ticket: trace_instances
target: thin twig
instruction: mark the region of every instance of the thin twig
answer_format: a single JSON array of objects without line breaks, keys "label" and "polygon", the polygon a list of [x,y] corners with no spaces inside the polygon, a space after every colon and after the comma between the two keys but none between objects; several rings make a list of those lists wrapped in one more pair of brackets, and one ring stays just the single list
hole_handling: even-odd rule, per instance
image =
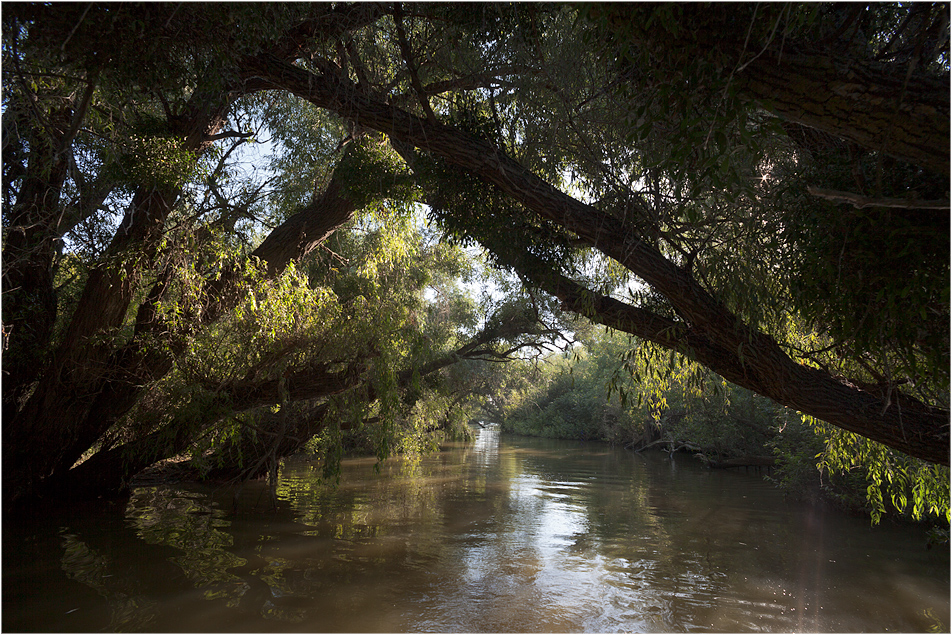
[{"label": "thin twig", "polygon": [[93,3],[89,3],[84,11],[82,15],[68,35],[64,41],[61,46],[61,51],[65,51],[65,47],[76,31],[85,18],[88,12],[93,5]]},{"label": "thin twig", "polygon": [[436,124],[437,120],[427,98],[421,81],[419,77],[407,36],[403,26],[402,18],[403,14],[400,3],[395,3],[393,9],[393,15],[401,51],[409,72],[411,83],[418,96],[419,101],[430,123]]}]

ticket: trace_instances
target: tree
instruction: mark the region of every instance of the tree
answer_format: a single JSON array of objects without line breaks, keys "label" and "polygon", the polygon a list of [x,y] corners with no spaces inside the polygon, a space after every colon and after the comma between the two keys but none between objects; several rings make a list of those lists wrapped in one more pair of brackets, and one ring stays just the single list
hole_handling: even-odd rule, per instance
[{"label": "tree", "polygon": [[[791,279],[798,263],[807,271],[832,248],[813,237],[785,234],[801,209],[833,210],[836,204],[805,189],[830,185],[816,178],[823,157],[868,170],[878,191],[858,193],[867,199],[902,198],[914,187],[924,201],[947,196],[933,173],[947,173],[948,91],[947,55],[940,6],[914,10],[887,4],[857,13],[864,34],[830,38],[829,48],[810,51],[804,43],[838,26],[836,9],[793,6],[785,9],[641,7],[637,30],[620,18],[629,10],[542,5],[355,5],[96,5],[62,8],[18,4],[4,15],[5,135],[4,269],[4,459],[7,502],[69,480],[72,467],[165,378],[181,373],[192,359],[194,343],[217,329],[262,281],[278,281],[291,262],[302,262],[358,212],[382,200],[427,203],[450,237],[483,243],[499,266],[515,271],[527,285],[557,297],[567,309],[697,360],[731,381],[790,407],[929,461],[948,465],[947,377],[934,372],[948,352],[948,339],[932,331],[948,311],[947,256],[908,289],[883,286],[885,301],[861,326],[882,335],[880,351],[869,353],[845,316],[855,305],[813,311]],[[864,90],[819,121],[791,111],[809,81],[828,82],[829,65],[802,65],[803,60],[847,59],[866,70],[872,53],[880,66],[863,74]],[[264,185],[226,186],[237,151],[256,123],[289,149],[274,165],[277,215],[264,200]],[[880,327],[903,321],[890,297],[924,297],[929,332],[922,337]],[[747,35],[718,50],[708,45],[723,22],[746,26]],[[363,363],[360,354],[348,357],[353,369],[313,365],[312,371],[344,379]],[[862,98],[893,87],[905,77],[899,105]],[[883,184],[885,155],[898,158],[906,178]],[[803,124],[847,140],[823,145]],[[914,235],[931,227],[912,214],[903,230]],[[782,62],[783,84],[768,78],[770,58]],[[783,129],[760,104],[765,101],[794,128]],[[153,448],[152,430],[138,430],[133,438]],[[641,70],[678,71],[663,82]],[[263,240],[254,236],[262,220],[273,224]],[[174,446],[195,444],[195,427]]]},{"label": "tree", "polygon": [[731,381],[798,410],[919,457],[944,464],[948,463],[947,411],[895,392],[892,386],[862,390],[868,382],[844,383],[824,369],[794,362],[769,335],[752,328],[692,276],[691,272],[648,244],[635,227],[616,216],[571,197],[553,187],[488,142],[365,97],[343,78],[329,74],[317,75],[263,56],[255,61],[254,73],[321,107],[327,108],[384,132],[399,141],[421,147],[472,174],[516,201],[521,208],[574,234],[580,242],[601,252],[640,278],[669,302],[682,320],[672,320],[588,291],[566,278],[536,275],[534,282],[579,312],[658,344],[687,353]]},{"label": "tree", "polygon": [[[197,40],[195,48],[166,63],[159,85],[145,86],[136,78],[131,88],[143,105],[127,114],[111,112],[108,92],[101,102],[87,95],[95,111],[104,110],[129,129],[144,119],[151,128],[147,137],[111,132],[116,122],[109,122],[103,130],[80,128],[83,137],[66,148],[69,153],[92,152],[75,160],[70,187],[77,188],[91,181],[81,173],[89,169],[107,191],[122,190],[112,202],[105,196],[88,205],[92,222],[107,233],[113,206],[129,200],[125,217],[107,248],[101,239],[87,242],[62,220],[63,201],[47,190],[48,209],[39,210],[21,187],[16,206],[32,213],[29,225],[21,213],[8,217],[10,236],[22,229],[44,235],[5,266],[5,288],[26,298],[11,305],[11,366],[33,371],[34,375],[14,376],[8,383],[4,450],[8,460],[7,501],[64,488],[76,492],[73,466],[91,447],[101,452],[82,469],[84,490],[114,489],[139,468],[190,446],[215,423],[251,408],[320,398],[362,385],[369,358],[397,354],[393,332],[382,334],[390,339],[372,350],[366,336],[338,352],[338,361],[296,360],[304,366],[275,368],[290,361],[287,341],[284,349],[259,352],[264,359],[233,387],[226,381],[209,395],[200,385],[209,378],[192,376],[199,395],[183,396],[194,410],[176,418],[140,410],[166,377],[179,377],[195,364],[197,340],[214,336],[248,304],[267,303],[269,295],[257,297],[252,285],[277,296],[270,306],[282,307],[306,290],[307,283],[282,277],[289,264],[310,254],[359,209],[385,199],[387,191],[375,191],[356,204],[353,196],[342,196],[340,181],[332,177],[248,254],[239,246],[250,237],[236,225],[262,203],[225,190],[229,156],[237,146],[213,144],[252,136],[240,131],[219,132],[227,115],[235,126],[248,117],[249,105],[236,102],[235,86],[214,78],[207,91],[173,101],[183,88],[180,65],[219,63],[215,31]],[[33,306],[17,273],[22,261],[45,254],[48,270],[32,292],[54,295],[54,244],[66,238],[81,244],[93,258],[64,260],[77,269],[79,280],[67,280],[59,296],[72,295],[72,314],[64,316],[62,335],[46,329],[48,345],[29,333],[32,316],[15,313]],[[49,38],[77,36],[88,45],[100,44],[108,58],[113,41],[122,43],[144,26],[122,10],[104,7],[92,15],[48,16],[40,22],[52,30],[25,28],[38,9],[32,6],[10,18],[8,33],[41,51]],[[315,36],[325,25],[331,34],[374,17],[364,6],[318,13],[293,24],[292,34]],[[393,293],[391,308],[365,306],[364,326],[383,327],[372,310],[414,321],[407,297]],[[497,351],[494,341],[519,339],[518,331],[497,331],[477,337],[478,345],[462,346],[461,356]],[[249,19],[238,7],[220,14],[199,12],[186,17],[193,20],[234,22]],[[443,339],[406,361],[410,366],[440,355]],[[418,294],[436,265],[423,261],[431,269],[404,280]],[[164,7],[151,17],[176,33],[171,7]],[[16,73],[23,92],[13,94],[28,102],[38,98],[20,70]],[[318,319],[324,302],[285,319]],[[116,82],[136,73],[133,51],[129,54]],[[270,51],[282,51],[288,41],[250,32],[265,40]],[[32,76],[55,76],[57,59],[33,72]],[[104,23],[119,32],[106,43],[98,42]],[[280,8],[271,18],[279,25],[296,14]],[[184,138],[175,132],[183,121],[197,132]],[[125,420],[132,408],[145,422],[130,426]],[[6,49],[18,65],[19,40]],[[155,182],[162,176],[174,177],[175,184]],[[48,367],[37,374],[37,358]],[[46,170],[41,164],[34,170],[39,178]],[[171,164],[174,175],[159,172]],[[122,448],[114,448],[118,440],[129,440]]]}]

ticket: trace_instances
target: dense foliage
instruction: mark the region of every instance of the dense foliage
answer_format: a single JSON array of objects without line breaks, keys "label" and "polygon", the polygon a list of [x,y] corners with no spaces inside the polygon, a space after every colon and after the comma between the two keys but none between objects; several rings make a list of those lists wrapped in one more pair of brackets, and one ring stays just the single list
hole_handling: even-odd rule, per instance
[{"label": "dense foliage", "polygon": [[[569,313],[632,335],[631,346],[604,346],[616,364],[593,364],[591,381],[641,394],[670,392],[642,371],[692,360],[683,425],[725,454],[735,421],[701,389],[716,385],[756,416],[817,420],[880,445],[832,434],[823,459],[832,470],[854,463],[885,484],[941,477],[949,463],[948,6],[941,4],[820,5],[306,4],[23,4],[6,6],[3,17],[3,431],[5,501],[10,504],[46,495],[115,492],[143,467],[186,452],[207,469],[245,477],[274,472],[281,457],[309,446],[334,459],[347,444],[386,454],[423,449],[470,417],[478,401],[498,410],[506,398],[493,392],[519,380],[477,364],[548,353],[587,328]],[[550,389],[563,402],[564,426],[592,429],[622,412],[581,408],[591,397],[558,379]],[[930,486],[908,495],[886,487],[886,498],[926,511],[943,493]],[[640,402],[659,421],[677,415],[671,399]],[[471,284],[481,276],[498,276],[498,293],[478,297]],[[470,259],[482,247],[490,273]]]}]

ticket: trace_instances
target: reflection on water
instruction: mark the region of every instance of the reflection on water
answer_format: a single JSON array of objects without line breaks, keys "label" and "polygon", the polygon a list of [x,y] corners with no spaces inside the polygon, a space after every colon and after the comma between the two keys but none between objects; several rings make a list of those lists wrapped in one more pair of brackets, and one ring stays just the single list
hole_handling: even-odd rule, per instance
[{"label": "reflection on water", "polygon": [[8,631],[386,631],[446,632],[529,631],[649,632],[697,630],[736,631],[920,631],[949,628],[949,551],[926,551],[922,529],[884,524],[874,529],[863,518],[850,518],[788,501],[757,476],[704,470],[689,459],[636,455],[600,445],[500,437],[494,430],[482,430],[476,440],[413,463],[391,460],[374,469],[374,460],[348,460],[338,489],[321,482],[317,468],[300,461],[284,466],[275,509],[266,487],[259,482],[243,487],[235,510],[233,492],[205,486],[140,487],[125,506],[105,504],[34,519],[4,519],[3,628]]}]

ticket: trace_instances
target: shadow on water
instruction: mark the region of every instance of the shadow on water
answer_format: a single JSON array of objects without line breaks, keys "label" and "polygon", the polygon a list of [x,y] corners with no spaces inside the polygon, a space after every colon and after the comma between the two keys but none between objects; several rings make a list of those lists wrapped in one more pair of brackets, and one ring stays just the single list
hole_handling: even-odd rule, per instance
[{"label": "shadow on water", "polygon": [[949,551],[926,551],[924,531],[915,527],[870,523],[786,500],[761,478],[741,473],[705,470],[688,458],[632,454],[597,444],[500,437],[494,430],[481,430],[475,444],[453,445],[425,459],[386,461],[375,471],[373,459],[348,460],[339,488],[320,481],[318,469],[304,461],[287,462],[282,472],[276,509],[263,482],[244,486],[235,512],[231,492],[200,485],[139,487],[126,504],[101,503],[4,521],[3,628],[7,631],[130,631],[513,632],[568,631],[610,632],[709,631],[920,631],[949,628]]}]

